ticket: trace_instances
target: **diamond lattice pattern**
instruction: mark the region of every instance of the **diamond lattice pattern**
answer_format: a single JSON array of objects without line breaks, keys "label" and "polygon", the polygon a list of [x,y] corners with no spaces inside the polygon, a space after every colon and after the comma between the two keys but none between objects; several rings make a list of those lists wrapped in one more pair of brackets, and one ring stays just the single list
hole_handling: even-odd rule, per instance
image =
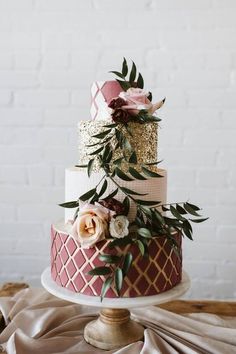
[{"label": "diamond lattice pattern", "polygon": [[[122,248],[117,247],[112,251],[108,248],[109,240],[99,242],[94,248],[88,249],[82,249],[71,236],[63,232],[59,232],[52,227],[51,236],[51,270],[52,278],[61,286],[80,293],[87,295],[99,296],[105,278],[102,276],[90,276],[86,273],[95,267],[105,265],[98,258],[98,254],[109,253],[120,254],[128,252],[132,252],[133,256],[133,263],[127,275],[124,279],[123,286],[121,293],[121,297],[133,297],[154,295],[170,289],[181,281],[182,265],[182,261],[171,248],[167,240],[162,238],[153,238],[149,243],[149,258],[142,257],[138,249],[135,245],[128,245]],[[113,287],[106,293],[106,297],[118,297]],[[181,235],[176,234],[175,237],[181,249]]]}]

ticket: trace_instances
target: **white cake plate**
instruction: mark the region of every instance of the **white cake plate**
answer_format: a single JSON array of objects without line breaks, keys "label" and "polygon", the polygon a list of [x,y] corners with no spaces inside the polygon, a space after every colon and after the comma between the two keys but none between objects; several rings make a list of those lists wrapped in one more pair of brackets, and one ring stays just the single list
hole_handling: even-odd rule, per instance
[{"label": "white cake plate", "polygon": [[52,294],[67,301],[83,305],[87,305],[102,308],[100,315],[97,320],[92,321],[87,324],[84,331],[84,337],[87,342],[101,349],[110,350],[116,349],[118,348],[142,339],[144,330],[143,326],[133,320],[130,319],[130,313],[128,308],[138,307],[142,307],[159,304],[170,301],[179,297],[185,293],[190,288],[190,280],[186,272],[183,271],[182,281],[173,288],[163,293],[152,296],[128,298],[104,298],[102,303],[100,297],[91,296],[75,293],[58,285],[51,277],[50,268],[46,268],[42,274],[41,279],[42,284],[45,289]]}]

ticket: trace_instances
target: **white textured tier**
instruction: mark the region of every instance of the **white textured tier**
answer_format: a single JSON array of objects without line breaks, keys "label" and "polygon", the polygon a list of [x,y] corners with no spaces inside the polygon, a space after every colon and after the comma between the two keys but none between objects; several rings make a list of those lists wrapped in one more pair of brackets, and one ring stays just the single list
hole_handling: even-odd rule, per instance
[{"label": "white textured tier", "polygon": [[[138,197],[139,199],[148,200],[156,200],[162,203],[166,203],[167,193],[167,171],[163,169],[157,169],[157,172],[164,176],[161,178],[149,178],[148,180],[144,180],[124,181],[118,178],[116,179],[120,186],[128,188],[138,192],[139,193],[148,193],[148,195]],[[80,196],[96,186],[104,174],[105,173],[93,173],[89,179],[87,175],[87,171],[75,167],[66,169],[65,177],[65,200],[68,201],[77,200],[79,196]],[[65,222],[72,220],[74,215],[75,209],[65,209]],[[108,184],[107,190],[103,197],[110,194],[116,187],[109,179]],[[130,210],[129,219],[132,220],[135,216],[136,209],[134,204],[132,201]],[[116,199],[123,200],[125,195],[120,191],[115,197]]]}]

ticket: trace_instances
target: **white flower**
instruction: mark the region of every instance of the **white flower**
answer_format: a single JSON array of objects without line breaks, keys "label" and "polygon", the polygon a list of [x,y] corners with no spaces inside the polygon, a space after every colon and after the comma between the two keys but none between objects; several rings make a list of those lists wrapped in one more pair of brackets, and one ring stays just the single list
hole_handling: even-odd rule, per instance
[{"label": "white flower", "polygon": [[128,229],[129,223],[129,222],[126,216],[122,215],[119,215],[114,218],[111,219],[109,227],[110,235],[113,237],[118,238],[122,238],[128,235],[129,231]]}]

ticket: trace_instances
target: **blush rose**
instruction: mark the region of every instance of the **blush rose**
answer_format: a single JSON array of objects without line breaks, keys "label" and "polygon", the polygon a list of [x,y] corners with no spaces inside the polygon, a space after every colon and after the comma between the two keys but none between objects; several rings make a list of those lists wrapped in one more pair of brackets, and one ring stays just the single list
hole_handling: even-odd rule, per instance
[{"label": "blush rose", "polygon": [[165,101],[165,99],[162,100],[154,104],[148,99],[149,92],[145,92],[143,89],[137,88],[129,88],[126,92],[122,91],[119,95],[122,99],[126,101],[126,105],[123,105],[122,108],[123,109],[127,110],[131,115],[136,115],[138,114],[140,110],[144,110],[148,111],[148,113],[152,115],[157,109],[161,108]]},{"label": "blush rose", "polygon": [[74,223],[72,227],[72,236],[78,241],[82,248],[89,248],[93,247],[96,243],[105,239],[108,234],[108,223],[110,218],[115,214],[108,209],[98,204],[92,205],[94,204],[85,204],[80,210],[77,218]]}]

